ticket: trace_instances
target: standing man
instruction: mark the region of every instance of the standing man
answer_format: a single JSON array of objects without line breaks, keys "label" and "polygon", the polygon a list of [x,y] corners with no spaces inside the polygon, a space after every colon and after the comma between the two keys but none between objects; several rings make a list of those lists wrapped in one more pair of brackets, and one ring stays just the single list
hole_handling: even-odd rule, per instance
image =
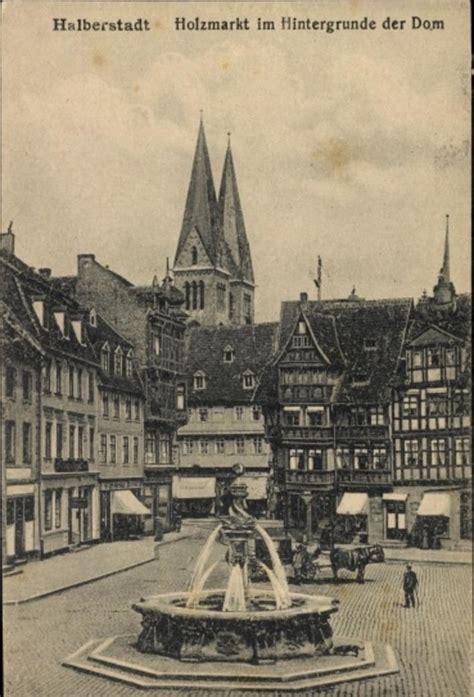
[{"label": "standing man", "polygon": [[405,608],[415,607],[415,592],[417,588],[418,584],[416,573],[412,569],[411,565],[408,564],[405,571],[403,579],[403,588],[405,596]]}]

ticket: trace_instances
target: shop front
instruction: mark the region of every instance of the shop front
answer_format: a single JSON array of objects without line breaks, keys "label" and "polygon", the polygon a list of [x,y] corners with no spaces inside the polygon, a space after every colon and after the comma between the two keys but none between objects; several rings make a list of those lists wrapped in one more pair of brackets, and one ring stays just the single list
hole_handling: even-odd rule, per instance
[{"label": "shop front", "polygon": [[206,517],[215,512],[216,492],[216,477],[190,476],[174,475],[172,483],[172,493],[175,504],[181,516],[199,518]]},{"label": "shop front", "polygon": [[382,497],[384,509],[385,533],[385,539],[392,541],[398,541],[402,542],[406,540],[407,534],[407,522],[406,509],[407,493],[402,493],[392,492],[390,493],[384,493]]},{"label": "shop front", "polygon": [[246,485],[248,494],[246,500],[246,504],[248,512],[257,518],[265,517],[266,513],[267,495],[267,474],[247,474],[235,480],[237,484],[242,484]]},{"label": "shop front", "polygon": [[451,535],[451,497],[449,493],[445,492],[425,492],[417,512],[416,529],[417,534],[416,539],[417,545],[423,549],[438,549],[444,546],[449,546]]},{"label": "shop front", "polygon": [[359,492],[346,492],[343,495],[336,509],[336,525],[337,527],[336,538],[343,537],[343,540],[336,540],[366,544],[368,540],[368,531],[369,498],[367,493]]},{"label": "shop front", "polygon": [[38,552],[37,508],[36,501],[37,497],[35,484],[21,484],[19,485],[7,485],[6,518],[6,545],[7,561],[20,561]]},{"label": "shop front", "polygon": [[145,467],[145,476],[143,488],[143,503],[147,509],[151,510],[151,517],[144,517],[145,534],[155,534],[159,531],[166,531],[173,529],[173,510],[172,487],[172,477],[170,468],[165,469],[157,465]]},{"label": "shop front", "polygon": [[139,537],[145,534],[146,521],[151,520],[152,514],[151,510],[144,505],[142,501],[143,496],[142,477],[133,478],[101,481],[100,504],[100,541],[108,542]]},{"label": "shop front", "polygon": [[71,477],[44,475],[41,491],[42,532],[41,536],[42,556],[47,555],[83,545],[99,541],[100,533],[99,500],[99,490],[96,476],[89,474],[82,476],[75,474]]}]

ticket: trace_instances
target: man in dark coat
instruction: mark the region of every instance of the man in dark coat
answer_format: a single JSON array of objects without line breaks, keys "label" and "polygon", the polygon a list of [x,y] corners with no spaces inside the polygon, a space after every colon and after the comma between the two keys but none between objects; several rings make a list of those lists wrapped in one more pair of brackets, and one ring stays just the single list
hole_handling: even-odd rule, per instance
[{"label": "man in dark coat", "polygon": [[405,571],[403,579],[403,588],[405,596],[405,608],[415,607],[415,592],[417,588],[418,584],[416,573],[412,569],[411,565],[408,564]]}]

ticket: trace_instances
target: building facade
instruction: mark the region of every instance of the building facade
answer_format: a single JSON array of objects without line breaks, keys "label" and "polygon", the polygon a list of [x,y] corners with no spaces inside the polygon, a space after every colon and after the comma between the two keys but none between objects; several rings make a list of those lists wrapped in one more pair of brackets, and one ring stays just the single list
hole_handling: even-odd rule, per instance
[{"label": "building facade", "polygon": [[175,258],[173,272],[176,285],[184,294],[186,310],[193,322],[206,326],[251,324],[254,320],[254,293],[255,283],[249,246],[239,194],[230,142],[226,153],[219,194],[217,199],[203,123],[201,121],[181,229]]},{"label": "building facade", "polygon": [[248,506],[256,515],[263,515],[267,511],[268,476],[270,471],[269,448],[265,438],[263,416],[260,407],[252,401],[264,367],[273,354],[277,325],[269,323],[242,327],[195,327],[187,332],[186,362],[188,405],[188,422],[177,431],[180,453],[178,470],[173,483],[173,493],[182,514],[195,516],[226,512],[229,504],[228,486],[240,471],[240,480],[248,486]]}]

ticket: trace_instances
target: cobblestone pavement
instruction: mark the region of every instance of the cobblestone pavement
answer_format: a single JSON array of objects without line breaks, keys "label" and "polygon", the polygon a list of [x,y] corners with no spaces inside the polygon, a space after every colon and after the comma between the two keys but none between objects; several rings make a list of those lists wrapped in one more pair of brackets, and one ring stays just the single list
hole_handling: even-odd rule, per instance
[{"label": "cobblestone pavement", "polygon": [[[401,675],[379,678],[363,683],[353,683],[318,692],[318,696],[351,697],[463,697],[469,696],[469,647],[471,624],[471,567],[425,564],[414,565],[420,581],[420,606],[414,610],[402,608],[401,580],[404,568],[400,563],[368,566],[364,586],[352,582],[353,574],[341,573],[342,582],[334,586],[326,572],[318,583],[297,588],[304,591],[331,595],[340,599],[341,605],[332,622],[335,634],[391,643],[400,663]],[[140,618],[129,606],[142,596],[186,587],[189,574],[206,533],[205,526],[198,526],[193,538],[163,547],[158,560],[100,581],[22,606],[4,607],[4,630],[5,696],[11,697],[137,697],[138,690],[60,666],[63,659],[91,639],[125,633],[136,634],[140,627]],[[151,692],[162,697],[190,693],[190,690]],[[195,697],[215,696],[225,693],[196,691]],[[232,690],[232,697],[250,694]]]}]

